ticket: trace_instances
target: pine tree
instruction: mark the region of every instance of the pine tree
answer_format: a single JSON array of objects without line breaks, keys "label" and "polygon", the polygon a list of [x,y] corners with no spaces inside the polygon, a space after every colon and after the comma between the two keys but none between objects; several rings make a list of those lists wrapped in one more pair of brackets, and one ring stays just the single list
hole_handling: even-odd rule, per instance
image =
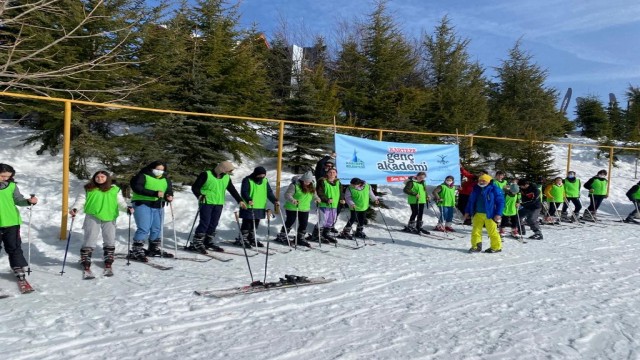
[{"label": "pine tree", "polygon": [[425,35],[423,42],[425,50],[424,59],[426,63],[426,82],[433,94],[428,98],[423,115],[423,124],[431,131],[453,133],[457,130],[466,133],[474,133],[482,128],[486,123],[488,115],[487,94],[487,82],[483,75],[484,69],[476,62],[472,62],[468,53],[469,40],[459,38],[447,17],[443,17],[432,36]]},{"label": "pine tree", "polygon": [[597,96],[592,95],[590,96],[579,99],[576,109],[576,124],[582,127],[582,135],[590,138],[611,137],[611,127],[603,104]]},{"label": "pine tree", "polygon": [[610,102],[606,110],[607,114],[607,118],[611,128],[611,135],[613,139],[622,140],[626,140],[627,136],[627,127],[625,121],[625,115],[624,110],[620,108],[619,104],[616,100],[615,102]]},{"label": "pine tree", "polygon": [[634,144],[640,143],[640,87],[629,86],[626,93],[627,103],[626,120],[625,122],[627,127],[628,141]]},{"label": "pine tree", "polygon": [[550,146],[545,144],[538,140],[536,132],[530,130],[526,136],[527,141],[523,142],[518,142],[515,153],[507,170],[519,177],[528,179],[538,183],[540,178],[547,179],[553,178],[559,172],[553,166],[554,160],[552,156],[552,150]]}]

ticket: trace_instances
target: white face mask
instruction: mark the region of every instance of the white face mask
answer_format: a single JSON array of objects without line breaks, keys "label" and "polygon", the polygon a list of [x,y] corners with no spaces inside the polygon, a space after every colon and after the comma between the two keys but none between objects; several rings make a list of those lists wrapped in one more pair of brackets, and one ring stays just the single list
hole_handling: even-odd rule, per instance
[{"label": "white face mask", "polygon": [[152,172],[154,176],[158,177],[163,175],[164,173],[164,171],[163,170],[153,169]]},{"label": "white face mask", "polygon": [[445,182],[447,186],[448,184],[449,186],[453,184],[453,181],[449,181],[451,180]]},{"label": "white face mask", "polygon": [[598,177],[602,179],[606,179],[606,175],[598,175]]},{"label": "white face mask", "polygon": [[489,184],[478,184],[479,187],[483,188],[487,186]]}]

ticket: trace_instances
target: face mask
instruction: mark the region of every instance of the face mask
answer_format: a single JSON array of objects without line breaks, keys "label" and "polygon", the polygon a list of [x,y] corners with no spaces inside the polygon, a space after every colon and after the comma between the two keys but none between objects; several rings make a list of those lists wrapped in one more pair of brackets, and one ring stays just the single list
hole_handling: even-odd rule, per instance
[{"label": "face mask", "polygon": [[598,175],[598,177],[602,179],[606,179],[606,175]]},{"label": "face mask", "polygon": [[447,186],[448,184],[449,186],[453,184],[453,181],[447,181],[445,182]]},{"label": "face mask", "polygon": [[574,179],[576,177],[574,175],[570,175],[566,178],[570,179]]},{"label": "face mask", "polygon": [[154,176],[159,177],[163,175],[164,173],[164,171],[163,170],[153,169],[152,172]]},{"label": "face mask", "polygon": [[479,187],[484,188],[489,184],[478,184]]}]

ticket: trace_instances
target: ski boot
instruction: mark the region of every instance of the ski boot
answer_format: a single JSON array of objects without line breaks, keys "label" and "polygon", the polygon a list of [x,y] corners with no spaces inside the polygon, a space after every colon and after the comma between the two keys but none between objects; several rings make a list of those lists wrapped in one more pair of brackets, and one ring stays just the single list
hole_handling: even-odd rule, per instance
[{"label": "ski boot", "polygon": [[297,244],[298,246],[311,247],[310,243],[305,240],[306,234],[303,232],[297,234]]},{"label": "ski boot", "polygon": [[103,252],[104,262],[105,268],[111,268],[114,261],[115,251],[115,247],[109,246],[103,246]]},{"label": "ski boot", "polygon": [[529,239],[536,240],[543,240],[543,236],[542,233],[538,232],[534,233],[534,235],[530,236]]},{"label": "ski boot", "polygon": [[429,234],[431,233],[427,230],[423,228],[423,224],[422,221],[418,221],[416,224],[416,233],[419,234]]},{"label": "ski boot", "polygon": [[498,253],[502,251],[501,249],[494,249],[490,248],[483,251],[486,253]]},{"label": "ski boot", "polygon": [[446,222],[445,225],[445,230],[448,232],[455,232],[455,230],[452,226],[452,223],[448,222]]},{"label": "ski boot", "polygon": [[205,234],[201,233],[196,233],[193,238],[190,245],[186,248],[186,250],[206,255],[207,253],[204,243]]},{"label": "ski boot", "polygon": [[236,238],[234,243],[232,244],[240,247],[244,247],[249,249],[253,247],[253,245],[249,240],[249,234],[250,234],[248,230],[241,230],[241,235]]},{"label": "ski boot", "polygon": [[134,242],[130,251],[129,255],[129,259],[134,261],[147,262],[148,262],[148,257],[147,259],[146,251],[143,246],[144,246],[144,242]]},{"label": "ski boot", "polygon": [[[276,242],[289,246],[290,241],[288,240],[288,236],[285,232],[283,228],[279,234],[278,232],[278,234],[274,240]],[[298,241],[299,240],[302,238],[298,237]]]},{"label": "ski boot", "polygon": [[84,270],[90,270],[91,264],[91,258],[93,249],[89,247],[82,247],[80,253],[80,259]]},{"label": "ski boot", "polygon": [[363,231],[363,227],[359,226],[358,226],[354,235],[354,237],[358,238],[365,239],[367,238],[366,234]]},{"label": "ski boot", "polygon": [[480,242],[481,243],[477,243],[475,247],[471,247],[468,251],[470,253],[480,253],[482,250],[482,243]]},{"label": "ski boot", "polygon": [[321,241],[323,242],[335,244],[337,242],[336,238],[333,237],[330,232],[330,228],[323,228],[321,236]]},{"label": "ski boot", "polygon": [[446,231],[445,226],[439,223],[440,224],[437,224],[434,228],[435,231],[445,232]]},{"label": "ski boot", "polygon": [[214,243],[215,235],[215,233],[210,235],[208,233],[205,237],[204,244],[205,249],[211,250],[215,252],[224,252],[224,249],[218,246]]},{"label": "ski boot", "polygon": [[341,239],[353,240],[353,237],[351,233],[351,227],[347,227],[345,226],[346,227],[341,231],[337,237]]},{"label": "ski boot", "polygon": [[519,233],[517,228],[512,228],[511,232],[511,236],[516,238],[519,237]]},{"label": "ski boot", "polygon": [[149,246],[147,252],[147,256],[154,257],[174,258],[174,255],[166,252],[160,248],[161,244],[161,243],[160,239],[156,239],[154,240],[150,240],[149,242]]},{"label": "ski boot", "polygon": [[419,234],[419,230],[416,229],[416,223],[411,221],[404,227],[403,231],[406,232],[414,234]]},{"label": "ski boot", "polygon": [[499,230],[499,234],[502,238],[506,233],[506,229],[504,227],[500,227]]}]

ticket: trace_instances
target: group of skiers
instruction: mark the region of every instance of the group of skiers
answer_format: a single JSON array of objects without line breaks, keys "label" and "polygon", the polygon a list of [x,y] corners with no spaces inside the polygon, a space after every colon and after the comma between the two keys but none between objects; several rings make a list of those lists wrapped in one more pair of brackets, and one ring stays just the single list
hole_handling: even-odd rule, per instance
[{"label": "group of skiers", "polygon": [[[428,195],[425,172],[419,172],[405,181],[403,191],[406,195],[411,213],[405,232],[429,234],[429,230],[423,228],[423,218],[426,207],[432,198],[437,207],[438,222],[433,230],[453,233],[453,218],[456,207],[463,215],[464,223],[472,225],[470,252],[482,252],[482,228],[486,228],[491,244],[485,252],[494,253],[502,251],[501,237],[509,226],[513,237],[525,235],[525,223],[534,231],[530,239],[543,240],[539,218],[542,211],[543,223],[578,220],[582,206],[580,199],[581,182],[571,170],[565,179],[557,177],[544,188],[526,179],[505,180],[505,172],[498,171],[494,178],[484,171],[475,175],[461,168],[463,182],[458,189],[450,175]],[[127,203],[119,187],[113,183],[111,176],[107,171],[97,171],[80,192],[69,212],[73,218],[81,211],[85,213],[83,241],[80,252],[81,262],[85,269],[90,269],[92,256],[101,234],[103,241],[104,266],[109,269],[114,260],[116,232],[115,222],[121,210],[135,218],[136,228],[129,253],[130,260],[146,262],[151,256],[174,257],[161,248],[164,207],[173,205],[173,186],[167,175],[167,165],[160,161],[154,161],[139,171],[131,180],[131,202]],[[311,246],[309,241],[337,242],[335,234],[341,239],[365,238],[366,213],[372,203],[378,204],[379,200],[372,186],[362,179],[354,178],[345,187],[340,182],[334,160],[335,153],[322,159],[314,171],[293,178],[284,195],[285,220],[275,240],[289,246],[293,240],[298,246]],[[235,168],[231,162],[223,161],[214,168],[200,173],[191,188],[198,201],[198,224],[188,250],[204,254],[209,250],[224,251],[214,242],[227,191],[239,205],[240,233],[234,245],[250,248],[264,246],[255,238],[261,219],[271,215],[266,204],[280,205],[266,177],[267,170],[260,166],[242,180],[239,194],[231,180]],[[24,198],[14,181],[15,171],[10,165],[0,163],[0,236],[9,257],[10,266],[19,278],[24,278],[24,267],[28,266],[21,249],[20,230],[21,218],[16,206],[32,206],[38,203],[37,197]],[[607,171],[601,170],[582,186],[589,191],[590,202],[581,219],[597,222],[597,210],[608,194]],[[636,222],[640,200],[640,182],[626,192],[636,209],[627,216],[625,222]],[[350,208],[350,217],[342,231],[334,229],[341,207]],[[310,235],[306,233],[312,204],[316,205],[318,221]],[[297,223],[294,238],[289,238],[290,229]],[[569,216],[570,204],[574,209]]]}]

